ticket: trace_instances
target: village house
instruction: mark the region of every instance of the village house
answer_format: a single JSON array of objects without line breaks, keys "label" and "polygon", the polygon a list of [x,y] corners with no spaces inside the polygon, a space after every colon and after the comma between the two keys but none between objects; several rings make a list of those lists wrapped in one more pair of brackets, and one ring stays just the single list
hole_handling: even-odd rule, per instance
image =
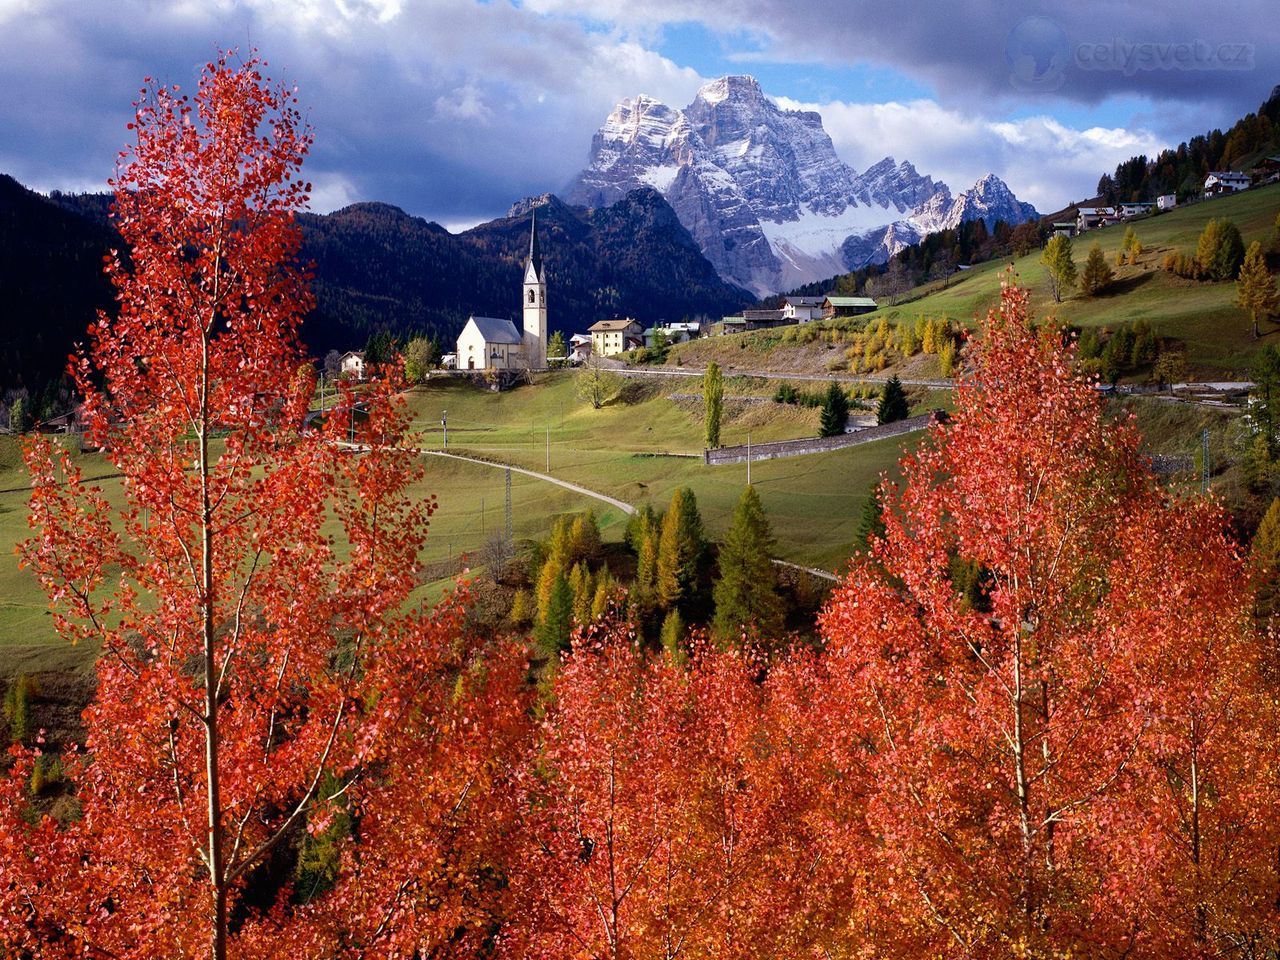
[{"label": "village house", "polygon": [[869,297],[836,296],[830,294],[823,301],[822,319],[832,319],[856,316],[874,311],[878,308],[876,301]]},{"label": "village house", "polygon": [[568,348],[568,363],[576,365],[585,362],[592,352],[592,337],[588,334],[573,334],[570,338]]},{"label": "village house", "polygon": [[742,316],[746,323],[746,329],[764,329],[787,324],[783,309],[752,309],[742,311]]},{"label": "village house", "polygon": [[345,378],[360,381],[365,380],[365,366],[364,355],[362,351],[348,351],[340,357],[340,375]]},{"label": "village house", "polygon": [[1118,214],[1116,208],[1109,206],[1097,206],[1095,207],[1079,207],[1077,211],[1077,232],[1080,233],[1117,222]]},{"label": "village house", "polygon": [[605,357],[614,355],[643,346],[643,327],[636,321],[630,318],[600,320],[589,328],[592,344],[592,351],[595,355]]},{"label": "village house", "polygon": [[665,336],[665,341],[668,345],[686,342],[701,336],[701,328],[700,324],[690,321],[680,322],[662,322],[644,330],[642,335],[645,347],[653,347],[659,331]]},{"label": "village house", "polygon": [[1077,225],[1075,221],[1062,221],[1052,223],[1052,232],[1053,236],[1061,236],[1069,238],[1076,236]]},{"label": "village house", "polygon": [[1177,199],[1175,194],[1169,194],[1163,195],[1157,197],[1156,204],[1157,209],[1161,211],[1171,210],[1177,206]]},{"label": "village house", "polygon": [[1269,156],[1260,160],[1252,172],[1252,179],[1258,183],[1269,183],[1280,180],[1280,156]]},{"label": "village house", "polygon": [[1251,177],[1246,173],[1226,171],[1210,172],[1204,183],[1204,192],[1206,196],[1215,196],[1247,189],[1252,185]]},{"label": "village house", "polygon": [[785,318],[797,323],[804,323],[819,319],[822,315],[824,297],[802,297],[796,296],[784,298],[783,314]]},{"label": "village house", "polygon": [[1120,216],[1124,219],[1129,219],[1150,214],[1154,208],[1154,204],[1150,202],[1133,202],[1129,203],[1121,203],[1119,210]]}]

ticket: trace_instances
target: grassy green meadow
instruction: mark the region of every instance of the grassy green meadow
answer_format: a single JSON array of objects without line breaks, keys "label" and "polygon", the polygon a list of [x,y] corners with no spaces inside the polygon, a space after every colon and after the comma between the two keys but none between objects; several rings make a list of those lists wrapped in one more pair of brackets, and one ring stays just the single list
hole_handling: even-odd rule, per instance
[{"label": "grassy green meadow", "polygon": [[[1228,218],[1239,227],[1246,245],[1255,240],[1268,244],[1280,206],[1279,183],[1184,207],[1131,222],[1144,249],[1137,265],[1114,267],[1114,257],[1124,236],[1126,224],[1088,232],[1073,239],[1073,256],[1080,270],[1092,245],[1097,241],[1116,274],[1116,282],[1103,294],[1090,298],[1076,294],[1055,305],[1048,289],[1039,249],[1021,257],[983,263],[950,279],[945,288],[935,283],[916,289],[914,299],[863,316],[868,323],[883,315],[892,321],[920,317],[947,317],[968,325],[998,302],[1001,281],[1011,266],[1018,281],[1030,289],[1034,314],[1083,327],[1103,327],[1145,319],[1159,337],[1184,343],[1191,372],[1207,378],[1230,379],[1245,377],[1260,346],[1280,340],[1280,325],[1265,326],[1262,340],[1253,340],[1248,316],[1235,305],[1235,283],[1199,283],[1178,278],[1161,269],[1165,254],[1180,251],[1194,254],[1197,240],[1209,218]],[[674,347],[669,363],[702,363],[709,359],[742,365],[746,356],[773,369],[789,369],[787,353],[803,354],[803,347],[789,345],[781,329],[731,335]]]},{"label": "grassy green meadow", "polygon": [[[673,492],[684,485],[693,488],[710,535],[719,536],[727,527],[746,479],[746,465],[707,468],[701,463],[702,425],[700,401],[669,399],[668,392],[695,392],[697,382],[625,383],[623,397],[598,410],[577,399],[575,375],[561,372],[499,395],[456,381],[436,381],[408,394],[416,442],[427,449],[442,447],[441,413],[448,409],[450,451],[545,472],[549,438],[552,475],[628,502],[665,508]],[[894,471],[904,443],[897,438],[827,454],[752,464],[751,476],[770,514],[782,558],[837,571],[846,559],[867,490],[882,471]],[[46,600],[30,571],[20,570],[14,547],[27,536],[28,481],[15,438],[0,437],[0,574],[0,677],[21,673],[88,669],[98,651],[71,647],[54,634]],[[422,558],[430,577],[417,596],[434,601],[448,589],[464,558],[473,565],[483,563],[483,546],[504,527],[505,471],[484,465],[427,456],[416,496],[437,498],[437,507]],[[621,540],[626,518],[620,509],[535,478],[512,473],[513,535],[518,540],[545,538],[556,515],[594,509],[606,540]],[[774,440],[817,434],[816,409],[742,401],[726,396],[724,443]],[[113,467],[102,455],[78,455],[87,477],[110,475]],[[124,505],[120,481],[107,478],[99,482],[110,503]]]}]

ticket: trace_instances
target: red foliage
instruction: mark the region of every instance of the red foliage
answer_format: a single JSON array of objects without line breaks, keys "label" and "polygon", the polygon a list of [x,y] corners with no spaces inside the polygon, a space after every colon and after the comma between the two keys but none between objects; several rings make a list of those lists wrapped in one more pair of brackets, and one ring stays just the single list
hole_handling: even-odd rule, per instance
[{"label": "red foliage", "polygon": [[[406,419],[387,382],[346,397],[325,422],[304,430],[314,374],[296,346],[297,325],[310,304],[293,217],[310,188],[297,175],[310,141],[292,91],[264,80],[256,58],[234,66],[226,56],[206,66],[194,102],[166,87],[145,90],[135,118],[136,144],[120,158],[114,217],[129,250],[107,263],[121,303],[119,320],[97,322],[90,351],[74,365],[94,440],[106,447],[122,479],[127,506],[120,513],[45,443],[31,447],[33,537],[23,551],[54,603],[59,631],[71,640],[101,645],[97,698],[86,713],[88,761],[66,758],[84,817],[59,831],[46,819],[29,832],[23,825],[22,758],[1,788],[0,945],[38,955],[165,956],[284,956],[344,937],[369,952],[397,950],[405,921],[430,900],[438,915],[413,927],[415,945],[464,943],[470,918],[490,907],[479,869],[505,817],[494,815],[505,766],[517,766],[525,723],[520,652],[501,647],[477,667],[455,608],[406,613],[433,502],[412,496],[418,462],[399,442]],[[333,801],[318,795],[324,780],[336,780],[359,825],[331,904],[295,910],[288,884],[275,880],[303,827],[317,828]],[[359,413],[361,453],[340,449]],[[256,899],[274,888],[275,906],[243,899],[252,879]]]},{"label": "red foliage", "polygon": [[[647,656],[623,624],[600,626],[577,644],[555,679],[554,703],[544,722],[540,775],[533,787],[537,846],[515,877],[519,919],[503,939],[504,954],[514,957],[649,958],[825,955],[819,949],[833,934],[818,918],[828,901],[829,864],[814,860],[817,793],[812,740],[804,736],[791,683],[759,682],[760,666],[742,654],[698,645],[687,670],[666,657]],[[798,677],[806,668],[797,661],[794,674],[781,668],[775,676]]]},{"label": "red foliage", "polygon": [[[1050,327],[1035,331],[1027,316],[1025,292],[1010,285],[985,324],[974,377],[960,386],[952,425],[936,428],[904,468],[904,490],[885,489],[886,535],[854,570],[822,619],[834,673],[847,682],[846,723],[865,731],[874,746],[867,761],[876,786],[865,815],[880,840],[878,869],[901,920],[891,938],[901,955],[1170,955],[1164,948],[1209,940],[1220,909],[1223,930],[1273,930],[1276,918],[1259,893],[1267,858],[1261,852],[1271,785],[1257,735],[1262,707],[1242,569],[1213,506],[1169,501],[1144,471],[1130,425],[1107,422],[1093,388],[1072,373],[1070,354]],[[1199,754],[1200,866],[1189,866],[1191,761]],[[953,573],[977,568],[981,590],[961,591]]]}]

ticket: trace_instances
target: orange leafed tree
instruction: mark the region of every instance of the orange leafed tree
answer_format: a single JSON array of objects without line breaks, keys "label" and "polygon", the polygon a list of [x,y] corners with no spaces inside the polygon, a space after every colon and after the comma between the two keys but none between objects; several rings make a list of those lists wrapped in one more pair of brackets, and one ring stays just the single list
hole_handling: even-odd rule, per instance
[{"label": "orange leafed tree", "polygon": [[738,651],[718,651],[698,642],[686,670],[667,656],[647,656],[624,624],[599,623],[577,642],[554,679],[554,703],[544,720],[540,776],[533,784],[532,844],[513,877],[517,909],[501,942],[506,957],[667,959],[705,957],[818,956],[836,938],[821,912],[844,865],[815,860],[815,756],[798,715],[805,705],[788,693],[806,673],[800,663],[781,686],[759,680],[760,665]]},{"label": "orange leafed tree", "polygon": [[900,955],[1169,956],[1172,944],[1207,953],[1216,934],[1273,929],[1275,916],[1264,895],[1275,749],[1256,734],[1268,728],[1248,619],[1246,578],[1215,507],[1172,501],[1148,477],[1130,424],[1107,421],[1092,385],[1073,373],[1071,352],[1050,325],[1037,330],[1028,317],[1026,292],[1009,283],[983,326],[974,375],[959,385],[954,421],[936,428],[904,466],[904,489],[883,488],[885,529],[821,618],[832,678],[828,715],[866,738],[864,756],[874,788],[865,807],[880,876],[897,918],[878,939]]},{"label": "orange leafed tree", "polygon": [[[456,611],[406,611],[433,502],[412,496],[417,461],[399,444],[405,418],[386,383],[345,399],[323,422],[307,423],[314,380],[295,335],[310,302],[294,216],[308,197],[299,169],[311,141],[292,90],[264,78],[262,61],[224,56],[205,67],[194,96],[148,82],[136,107],[134,143],[120,156],[113,217],[126,246],[106,264],[120,303],[119,319],[100,318],[74,371],[86,401],[89,438],[105,449],[122,479],[123,511],[47,443],[30,447],[32,536],[23,553],[53,600],[58,629],[67,639],[101,647],[96,698],[86,713],[86,749],[64,759],[83,814],[75,823],[26,825],[23,780],[34,759],[20,754],[0,793],[0,954],[135,957],[331,955],[344,942],[370,956],[410,941],[419,949],[466,942],[486,910],[484,831],[501,828],[492,800],[503,787],[495,752],[523,749],[520,652],[499,648],[485,671],[473,672]],[[304,829],[323,831],[340,805],[356,822],[330,903],[290,889],[288,863]],[[339,449],[358,424],[361,454]],[[413,811],[414,833],[385,827]]]}]

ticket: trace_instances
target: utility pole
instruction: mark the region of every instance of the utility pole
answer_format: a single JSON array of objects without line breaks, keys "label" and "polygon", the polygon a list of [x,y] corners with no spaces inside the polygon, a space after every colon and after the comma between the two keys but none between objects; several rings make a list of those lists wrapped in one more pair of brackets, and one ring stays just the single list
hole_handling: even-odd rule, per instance
[{"label": "utility pole", "polygon": [[443,410],[442,415],[441,422],[443,430],[443,446],[446,451],[448,446],[447,421],[447,410]]},{"label": "utility pole", "polygon": [[505,527],[504,531],[506,544],[510,547],[513,541],[512,506],[511,483],[511,470],[508,466],[505,471]]},{"label": "utility pole", "polygon": [[1210,431],[1206,427],[1202,432],[1202,493],[1207,494],[1209,489],[1210,469],[1209,437]]}]

